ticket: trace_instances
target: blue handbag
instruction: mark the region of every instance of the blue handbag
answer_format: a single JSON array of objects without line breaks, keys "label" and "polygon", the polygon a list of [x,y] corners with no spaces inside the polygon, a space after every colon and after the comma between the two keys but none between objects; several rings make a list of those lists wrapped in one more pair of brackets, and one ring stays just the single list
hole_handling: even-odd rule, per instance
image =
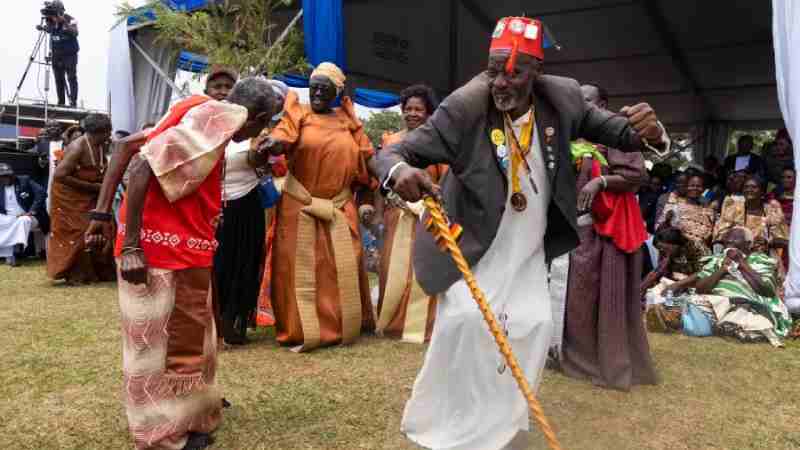
[{"label": "blue handbag", "polygon": [[713,336],[711,320],[695,305],[691,303],[687,303],[683,311],[682,316],[683,333],[688,336],[699,337],[704,337]]},{"label": "blue handbag", "polygon": [[280,198],[280,194],[276,188],[271,175],[261,178],[258,187],[261,199],[261,204],[264,209],[273,208]]}]

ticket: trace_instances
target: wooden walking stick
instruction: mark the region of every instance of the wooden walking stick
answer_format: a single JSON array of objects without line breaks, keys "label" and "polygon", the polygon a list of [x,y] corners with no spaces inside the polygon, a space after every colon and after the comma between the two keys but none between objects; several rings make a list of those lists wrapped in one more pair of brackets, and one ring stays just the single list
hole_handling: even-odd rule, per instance
[{"label": "wooden walking stick", "polygon": [[450,224],[439,202],[431,196],[426,196],[424,202],[430,214],[426,227],[434,236],[440,249],[449,253],[463,276],[491,332],[514,378],[527,401],[531,415],[535,419],[543,433],[551,450],[561,450],[561,447],[552,428],[549,423],[540,404],[536,399],[531,388],[514,355],[505,333],[501,330],[485,296],[478,286],[473,274],[456,241],[461,232],[460,226],[456,224]]}]

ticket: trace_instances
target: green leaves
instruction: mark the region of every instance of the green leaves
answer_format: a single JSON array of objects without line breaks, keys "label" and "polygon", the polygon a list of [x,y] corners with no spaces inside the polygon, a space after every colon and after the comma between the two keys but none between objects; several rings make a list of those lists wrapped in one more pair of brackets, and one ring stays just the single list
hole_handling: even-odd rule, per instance
[{"label": "green leaves", "polygon": [[154,0],[139,8],[132,8],[128,2],[119,7],[117,14],[122,17],[137,16],[146,21],[150,19],[143,13],[152,9],[156,17],[154,26],[158,33],[157,41],[163,44],[208,56],[210,65],[222,65],[234,68],[244,76],[259,74],[259,68],[263,69],[262,74],[269,76],[282,73],[294,73],[307,74],[310,68],[304,56],[303,33],[296,26],[281,43],[274,43],[283,30],[273,23],[273,13],[277,8],[291,6],[293,0],[227,0],[223,2],[211,3],[204,9],[190,13],[172,10],[159,0]]},{"label": "green leaves", "polygon": [[372,114],[368,120],[364,121],[364,130],[375,148],[381,144],[382,137],[385,132],[393,133],[401,130],[404,126],[402,116],[396,112],[387,110]]}]

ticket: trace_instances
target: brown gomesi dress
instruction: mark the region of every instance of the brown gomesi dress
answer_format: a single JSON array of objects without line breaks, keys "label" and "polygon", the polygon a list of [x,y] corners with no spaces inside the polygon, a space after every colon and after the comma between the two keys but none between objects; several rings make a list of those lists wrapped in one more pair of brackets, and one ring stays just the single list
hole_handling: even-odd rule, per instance
[{"label": "brown gomesi dress", "polygon": [[374,315],[369,296],[368,280],[363,264],[357,212],[351,188],[357,185],[369,186],[370,179],[366,163],[375,153],[356,116],[350,99],[345,97],[340,107],[327,114],[315,114],[308,105],[299,104],[296,94],[290,93],[287,99],[284,118],[271,133],[272,138],[288,143],[287,157],[289,172],[277,209],[272,271],[272,301],[275,314],[277,339],[280,344],[296,346],[296,351],[307,351],[318,347],[353,342],[362,331],[374,331]]},{"label": "brown gomesi dress", "polygon": [[[579,226],[580,246],[571,253],[567,297],[562,367],[565,374],[571,377],[591,380],[596,385],[626,391],[633,385],[657,383],[657,378],[651,357],[643,317],[640,289],[642,266],[642,252],[638,251],[629,254],[618,249],[610,238],[598,235],[592,225]],[[630,192],[635,192],[646,176],[643,158],[640,153],[626,153],[616,150],[599,147],[610,164],[602,168],[604,175],[620,175],[630,182]],[[579,191],[591,180],[591,165],[584,162],[576,185]]]},{"label": "brown gomesi dress", "polygon": [[[112,249],[85,251],[85,234],[90,221],[87,213],[95,208],[98,195],[79,190],[60,182],[54,180],[51,193],[51,230],[47,253],[47,275],[54,280],[64,279],[73,283],[87,283],[101,281],[113,281],[116,277]],[[76,178],[89,183],[101,183],[105,172],[95,166],[79,166],[74,174]],[[106,237],[109,242],[114,242],[115,231],[112,226],[111,232]]]},{"label": "brown gomesi dress", "polygon": [[[384,245],[382,250],[379,275],[380,285],[380,295],[378,304],[377,329],[378,334],[413,343],[421,343],[430,341],[436,314],[436,297],[426,295],[416,282],[412,262],[413,245],[416,233],[416,224],[419,218],[411,211],[391,206],[387,203],[384,212]],[[427,171],[433,182],[438,184],[448,169],[446,164],[428,166]],[[407,131],[403,131],[396,133],[383,135],[382,147],[386,148],[402,140]]]}]

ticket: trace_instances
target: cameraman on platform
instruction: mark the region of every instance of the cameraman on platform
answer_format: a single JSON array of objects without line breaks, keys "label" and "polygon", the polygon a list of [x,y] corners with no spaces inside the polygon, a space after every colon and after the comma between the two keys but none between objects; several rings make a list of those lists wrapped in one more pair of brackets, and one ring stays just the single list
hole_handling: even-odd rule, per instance
[{"label": "cameraman on platform", "polygon": [[79,47],[78,38],[78,28],[77,23],[72,16],[65,14],[65,7],[60,0],[45,1],[44,7],[41,11],[45,22],[45,30],[51,35],[52,64],[59,106],[65,106],[65,91],[68,78],[69,86],[69,99],[71,107],[77,107],[78,91],[77,68]]}]

